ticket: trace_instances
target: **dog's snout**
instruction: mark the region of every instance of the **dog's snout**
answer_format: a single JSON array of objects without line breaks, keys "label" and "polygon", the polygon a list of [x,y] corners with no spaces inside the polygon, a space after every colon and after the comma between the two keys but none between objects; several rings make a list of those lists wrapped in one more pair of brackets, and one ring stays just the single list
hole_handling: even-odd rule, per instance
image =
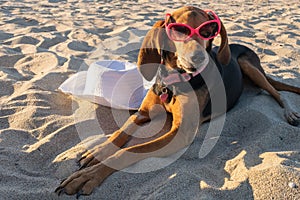
[{"label": "dog's snout", "polygon": [[190,57],[192,58],[190,58],[193,63],[199,63],[205,59],[205,56],[199,53],[194,55]]}]

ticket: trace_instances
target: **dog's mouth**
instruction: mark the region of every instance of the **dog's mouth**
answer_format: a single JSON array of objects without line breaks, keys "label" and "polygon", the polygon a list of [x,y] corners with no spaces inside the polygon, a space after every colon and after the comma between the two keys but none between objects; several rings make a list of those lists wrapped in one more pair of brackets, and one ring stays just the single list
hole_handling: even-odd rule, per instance
[{"label": "dog's mouth", "polygon": [[192,73],[196,71],[197,71],[197,69],[193,64],[189,62],[185,59],[181,57],[178,57],[177,59],[177,63],[178,67],[184,70],[188,73]]},{"label": "dog's mouth", "polygon": [[187,72],[185,73],[193,73],[197,71],[202,71],[206,66],[208,64],[207,59],[204,59],[202,62],[196,63],[189,62],[187,59],[180,57],[177,58],[177,63],[178,67],[185,71]]}]

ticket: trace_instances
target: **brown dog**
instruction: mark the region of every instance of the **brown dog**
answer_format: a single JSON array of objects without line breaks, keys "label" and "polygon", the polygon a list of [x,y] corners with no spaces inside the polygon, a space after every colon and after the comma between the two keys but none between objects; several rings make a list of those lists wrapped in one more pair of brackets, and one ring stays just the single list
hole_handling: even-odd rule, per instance
[{"label": "brown dog", "polygon": [[[232,108],[242,93],[243,85],[243,75],[249,78],[259,87],[269,92],[284,110],[284,114],[288,122],[293,125],[298,125],[300,117],[297,113],[291,110],[289,106],[276,90],[286,90],[300,94],[300,89],[276,81],[266,76],[260,64],[259,58],[253,51],[242,45],[229,45],[225,28],[216,15],[211,11],[206,11],[193,7],[183,7],[166,16],[165,21],[158,21],[147,34],[140,50],[138,60],[138,67],[143,76],[149,81],[156,76],[156,82],[148,92],[137,113],[133,114],[121,128],[112,134],[108,140],[82,155],[80,162],[82,166],[81,170],[77,171],[64,181],[55,191],[59,194],[65,193],[67,194],[88,195],[110,175],[114,172],[125,168],[139,161],[149,157],[160,157],[170,155],[189,145],[193,140],[199,124],[223,113]],[[123,148],[121,147],[130,140],[134,132],[142,125],[156,117],[159,113],[153,112],[155,105],[160,105],[172,115],[172,127],[167,133],[151,141]],[[212,40],[217,34],[221,34],[221,44],[219,48],[212,48]],[[223,98],[219,99],[220,108],[213,109],[213,97],[223,92]]]}]

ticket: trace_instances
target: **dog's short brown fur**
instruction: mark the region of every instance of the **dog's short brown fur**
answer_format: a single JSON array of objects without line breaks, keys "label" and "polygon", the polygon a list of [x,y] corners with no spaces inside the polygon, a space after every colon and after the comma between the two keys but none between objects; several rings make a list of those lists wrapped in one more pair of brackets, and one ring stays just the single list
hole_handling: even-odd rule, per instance
[{"label": "dog's short brown fur", "polygon": [[[163,102],[154,88],[149,90],[140,107],[137,113],[133,114],[121,128],[113,133],[111,137],[105,142],[96,146],[83,155],[80,161],[82,169],[74,173],[57,188],[57,193],[88,195],[110,175],[114,172],[125,168],[139,161],[151,156],[156,157],[166,156],[176,152],[190,144],[193,140],[194,132],[191,128],[191,126],[197,127],[197,124],[193,124],[188,120],[189,116],[193,115],[197,109],[189,108],[193,105],[199,106],[198,110],[204,111],[197,114],[200,116],[199,123],[210,120],[213,113],[210,112],[209,105],[210,97],[207,84],[201,82],[201,75],[198,75],[190,81],[194,90],[187,90],[172,96],[167,102]],[[222,24],[220,35],[221,35],[221,44],[219,48],[215,49],[212,48],[212,40],[206,42],[195,36],[189,42],[174,42],[166,38],[164,21],[158,21],[146,35],[139,53],[138,62],[139,70],[146,79],[150,80],[156,75],[161,63],[161,59],[163,58],[166,70],[188,71],[181,61],[184,59],[194,66],[201,65],[198,63],[192,63],[191,56],[209,55],[209,62],[205,70],[209,77],[209,71],[214,65],[222,72],[221,75],[224,83],[227,96],[227,107],[225,111],[234,106],[242,91],[242,74],[250,79],[259,87],[269,92],[284,110],[284,114],[288,122],[293,125],[299,125],[299,115],[291,109],[284,99],[281,97],[277,90],[286,90],[300,94],[300,89],[296,87],[290,86],[276,81],[266,76],[255,53],[246,47],[239,45],[229,45],[225,28]],[[172,127],[167,133],[149,142],[122,148],[122,146],[130,140],[131,136],[139,126],[149,122],[154,116],[149,117],[153,107],[158,104],[161,105],[166,111],[172,114]],[[188,24],[193,27],[197,27],[202,23],[210,19],[208,15],[202,10],[198,8],[187,6],[179,9],[172,13],[172,17],[176,22]],[[183,127],[185,131],[177,131]],[[193,95],[197,95],[196,102]],[[161,54],[165,51],[165,55]]]}]

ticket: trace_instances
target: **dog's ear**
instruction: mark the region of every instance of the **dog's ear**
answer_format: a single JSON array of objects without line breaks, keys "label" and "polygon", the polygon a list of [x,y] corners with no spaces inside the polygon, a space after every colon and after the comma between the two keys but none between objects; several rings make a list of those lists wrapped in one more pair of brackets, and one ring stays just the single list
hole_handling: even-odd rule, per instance
[{"label": "dog's ear", "polygon": [[211,52],[212,48],[212,44],[214,39],[210,39],[206,45],[206,50],[207,52]]},{"label": "dog's ear", "polygon": [[228,39],[226,30],[222,22],[221,23],[221,29],[220,33],[221,37],[221,44],[218,50],[217,57],[218,61],[222,64],[225,65],[229,64],[229,63],[231,59],[231,54],[228,42]]},{"label": "dog's ear", "polygon": [[164,20],[163,22],[162,20],[155,23],[150,31],[146,34],[139,52],[137,63],[138,68],[141,73],[146,80],[150,81],[156,74],[158,68],[161,62],[161,53],[162,49],[167,48],[166,45],[168,39],[165,30]]}]

